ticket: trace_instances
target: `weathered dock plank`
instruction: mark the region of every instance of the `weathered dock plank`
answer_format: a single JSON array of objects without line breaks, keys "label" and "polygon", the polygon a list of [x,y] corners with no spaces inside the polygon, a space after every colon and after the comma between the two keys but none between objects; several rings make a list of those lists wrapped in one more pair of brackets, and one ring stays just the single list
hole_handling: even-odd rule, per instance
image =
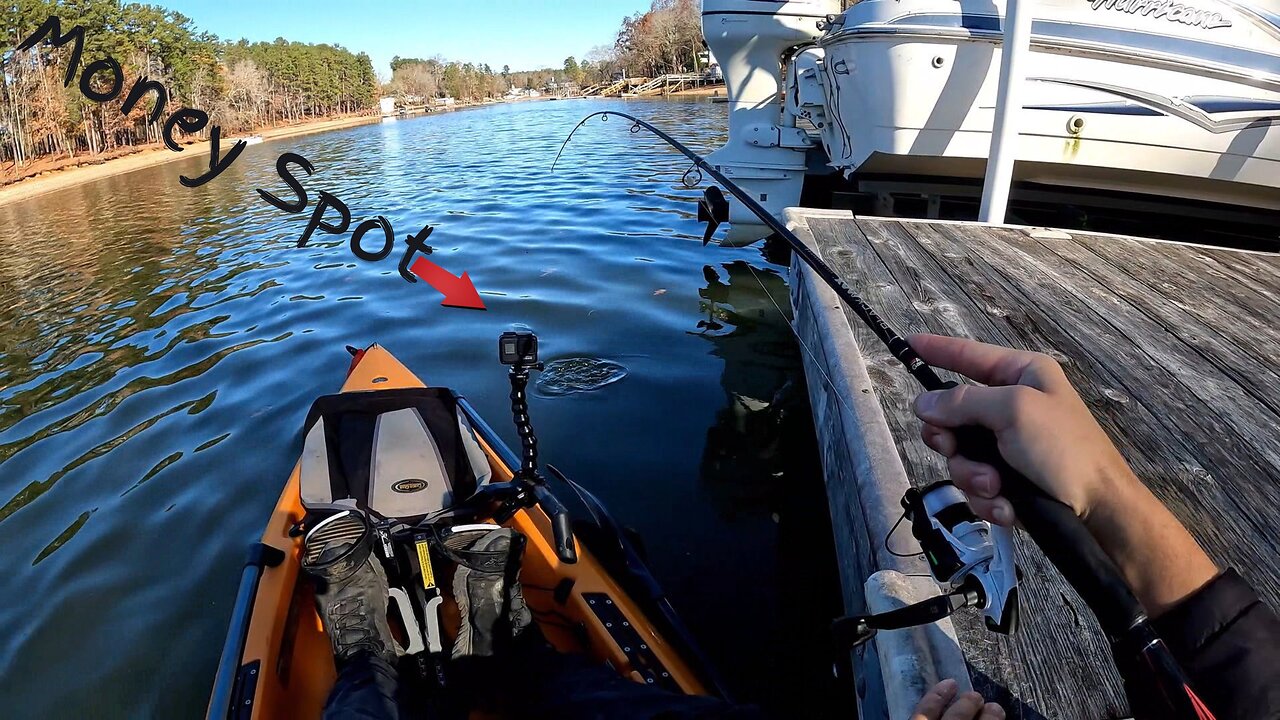
[{"label": "weathered dock plank", "polygon": [[[1141,277],[1150,278],[1149,286],[1161,296],[1192,314],[1219,327],[1222,332],[1246,350],[1256,354],[1274,365],[1280,364],[1280,330],[1274,321],[1277,309],[1270,299],[1236,282],[1226,280],[1215,273],[1219,263],[1195,251],[1185,251],[1169,258],[1169,247],[1190,247],[1159,243],[1146,243],[1126,238],[1097,238],[1081,234],[1074,239],[1113,264]],[[1199,262],[1202,256],[1208,262]]]},{"label": "weathered dock plank", "polygon": [[[1219,565],[1237,567],[1272,605],[1280,604],[1280,513],[1280,336],[1280,256],[1109,236],[941,222],[903,221],[794,210],[787,217],[822,256],[892,324],[905,332],[925,331],[973,338],[1053,354],[1137,473],[1189,528]],[[1129,711],[1104,638],[1082,602],[1026,537],[1019,537],[1019,557],[1024,570],[1022,629],[1011,638],[994,637],[971,613],[955,622],[974,686],[1004,703],[1011,717],[1081,719],[1126,717]],[[846,332],[859,351],[839,358],[811,356],[810,385],[824,386],[852,371],[869,379],[882,415],[864,413],[859,422],[882,422],[898,449],[901,471],[917,486],[946,477],[945,464],[924,447],[910,405],[919,388],[846,307],[809,305],[809,313],[820,316],[796,327],[805,344],[840,342],[814,331]],[[868,462],[866,458],[832,458],[825,472],[834,509],[860,503],[834,473]],[[819,434],[833,453],[860,453],[858,441],[827,436],[849,432],[848,425],[827,425],[816,415]],[[881,499],[875,508],[863,508],[859,533],[863,541],[876,542],[874,512],[897,513]],[[804,306],[814,289],[814,279],[798,266],[797,307]],[[860,548],[859,573],[881,569],[882,555]],[[862,482],[861,497],[876,494]]]}]

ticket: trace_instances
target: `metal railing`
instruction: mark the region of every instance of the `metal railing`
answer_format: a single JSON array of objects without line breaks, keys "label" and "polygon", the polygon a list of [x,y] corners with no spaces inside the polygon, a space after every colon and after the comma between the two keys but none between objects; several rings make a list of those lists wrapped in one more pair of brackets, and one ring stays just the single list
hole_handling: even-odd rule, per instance
[{"label": "metal railing", "polygon": [[1003,39],[997,99],[979,216],[979,220],[985,223],[1002,224],[1005,220],[1019,136],[1018,113],[1021,108],[1021,89],[1025,79],[1021,69],[1025,55],[1029,52],[1032,17],[1030,8],[1021,8],[1021,0],[1007,0],[1003,24]]}]

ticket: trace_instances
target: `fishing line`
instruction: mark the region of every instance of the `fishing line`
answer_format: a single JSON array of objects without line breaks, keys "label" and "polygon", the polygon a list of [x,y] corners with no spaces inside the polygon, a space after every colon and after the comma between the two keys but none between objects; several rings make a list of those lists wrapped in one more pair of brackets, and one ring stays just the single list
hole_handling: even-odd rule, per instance
[{"label": "fishing line", "polygon": [[[889,544],[891,538],[906,518],[905,511],[898,519],[885,536],[883,542],[884,549],[890,554],[896,557],[907,558],[918,557],[924,555],[924,551],[913,553],[900,553],[893,550]],[[932,576],[925,575],[927,578]]]},{"label": "fishing line", "polygon": [[612,115],[624,118],[652,133],[689,158],[700,171],[704,172],[724,187],[766,226],[790,245],[794,253],[827,285],[847,304],[926,390],[949,389],[953,384],[944,383],[931,366],[924,362],[905,339],[891,326],[836,273],[817,255],[752,197],[699,155],[665,132],[647,122],[628,114],[615,111],[598,111],[587,116],[569,133],[551,165],[553,171],[566,146],[580,129],[592,118]]},{"label": "fishing line", "polygon": [[824,368],[816,355],[809,347],[792,324],[791,320],[774,299],[751,264],[750,262],[744,263],[770,302],[781,317],[799,345],[809,357],[813,364],[832,391],[832,395],[846,412],[853,418],[857,416]]},{"label": "fishing line", "polygon": [[[603,122],[607,122],[609,115],[616,115],[633,121],[628,131],[636,135],[641,129],[648,129],[690,159],[693,164],[681,175],[681,183],[688,188],[694,188],[703,181],[702,169],[707,166],[702,158],[665,133],[645,122],[626,114],[612,111],[599,111],[583,118],[570,132],[562,143],[550,167],[553,173],[564,151],[579,129],[583,127],[593,118],[599,116]],[[774,299],[749,261],[746,266],[770,302],[786,323],[788,328],[832,391],[832,395],[851,418],[857,416],[822,365],[816,354],[793,327],[790,319]],[[732,185],[717,172],[708,168],[714,177],[727,185]],[[881,321],[884,328],[889,327]],[[689,181],[692,176],[696,181]],[[872,316],[879,320],[872,311]]]},{"label": "fishing line", "polygon": [[[856,414],[825,369],[816,354],[792,324],[792,318],[783,310],[749,261],[744,264],[799,345],[812,362],[811,366],[818,371],[822,379],[831,390],[831,394],[849,417],[856,418]],[[695,159],[692,165],[681,175],[681,183],[687,188],[696,188],[703,180],[699,159]],[[910,553],[900,553],[893,550],[889,545],[890,538],[905,518],[904,513],[883,538],[884,549],[890,554],[902,558],[920,557],[924,552]],[[561,146],[552,165],[552,172],[564,150],[575,133],[591,119],[592,115],[583,119],[570,133]],[[637,133],[644,127],[639,120],[633,120],[629,130],[633,134]],[[607,121],[608,112],[601,115],[603,121]]]}]

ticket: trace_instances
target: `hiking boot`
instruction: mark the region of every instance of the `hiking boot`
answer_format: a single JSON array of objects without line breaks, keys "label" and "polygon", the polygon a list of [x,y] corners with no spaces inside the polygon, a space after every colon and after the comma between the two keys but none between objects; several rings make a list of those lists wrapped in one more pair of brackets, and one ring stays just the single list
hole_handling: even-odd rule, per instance
[{"label": "hiking boot", "polygon": [[364,513],[350,509],[329,517],[312,528],[304,538],[302,568],[316,580],[316,599],[320,616],[331,642],[336,662],[342,662],[363,650],[394,664],[396,656],[387,619],[388,581],[380,562],[373,555],[373,529]]},{"label": "hiking boot", "polygon": [[530,625],[532,617],[523,597],[519,580],[519,570],[525,543],[524,536],[508,527],[490,530],[468,530],[448,536],[443,543],[446,555],[459,564],[453,579],[453,593],[461,615],[460,629],[452,651],[454,659],[466,656],[493,656],[496,649],[502,649]]}]

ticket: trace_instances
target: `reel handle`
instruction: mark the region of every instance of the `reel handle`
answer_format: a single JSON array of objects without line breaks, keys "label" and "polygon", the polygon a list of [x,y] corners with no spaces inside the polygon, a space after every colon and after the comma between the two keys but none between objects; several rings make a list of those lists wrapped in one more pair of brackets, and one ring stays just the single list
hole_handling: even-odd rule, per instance
[{"label": "reel handle", "polygon": [[[1114,640],[1127,636],[1132,629],[1146,621],[1145,611],[1116,566],[1071,507],[1053,497],[1010,465],[1000,453],[995,433],[985,427],[968,426],[954,429],[960,454],[972,460],[993,466],[1001,477],[1001,493],[1008,499],[1025,530],[1091,609],[1105,632]],[[947,382],[942,389],[956,388],[959,383]]]}]

